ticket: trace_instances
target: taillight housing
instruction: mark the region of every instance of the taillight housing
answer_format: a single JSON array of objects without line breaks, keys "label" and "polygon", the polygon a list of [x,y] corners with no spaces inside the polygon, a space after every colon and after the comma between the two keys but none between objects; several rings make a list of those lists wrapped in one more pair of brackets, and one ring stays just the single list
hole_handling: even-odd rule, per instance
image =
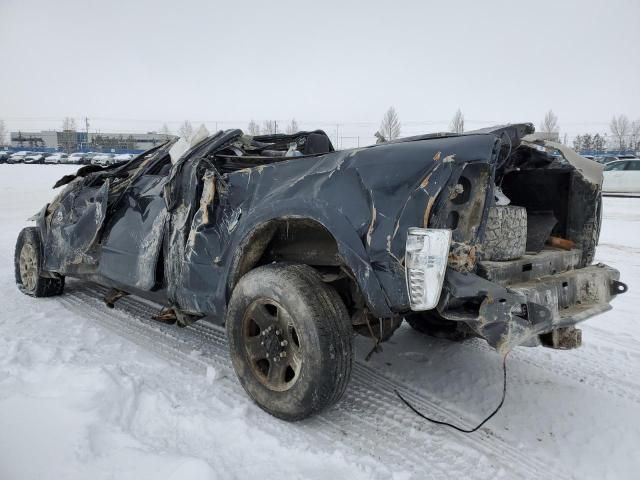
[{"label": "taillight housing", "polygon": [[407,286],[411,309],[415,311],[422,311],[435,308],[439,301],[445,274],[451,240],[451,229],[433,229],[412,227],[408,229],[405,254],[405,266]]}]

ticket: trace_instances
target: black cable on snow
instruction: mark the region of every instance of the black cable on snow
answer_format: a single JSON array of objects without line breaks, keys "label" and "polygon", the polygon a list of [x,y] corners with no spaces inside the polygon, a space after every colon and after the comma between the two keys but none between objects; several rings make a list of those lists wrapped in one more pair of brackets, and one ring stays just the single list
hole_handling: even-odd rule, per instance
[{"label": "black cable on snow", "polygon": [[471,429],[465,429],[448,422],[437,420],[427,416],[418,410],[395,389],[394,391],[401,401],[416,414],[425,420],[435,424],[447,426],[463,433],[472,433],[478,430],[487,422],[498,413],[505,401],[507,384],[507,374],[506,361],[509,351],[504,355],[502,364],[503,368],[503,387],[501,400],[496,408],[480,423],[475,427]]}]

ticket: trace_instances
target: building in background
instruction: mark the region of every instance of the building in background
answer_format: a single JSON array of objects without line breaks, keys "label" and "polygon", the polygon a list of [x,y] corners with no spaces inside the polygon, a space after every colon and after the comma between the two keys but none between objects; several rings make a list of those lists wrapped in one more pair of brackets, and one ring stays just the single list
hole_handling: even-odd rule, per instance
[{"label": "building in background", "polygon": [[10,132],[10,143],[11,147],[23,149],[57,148],[58,144],[57,136],[57,132],[53,131],[27,132],[19,132]]},{"label": "building in background", "polygon": [[123,153],[139,153],[166,141],[170,136],[153,132],[141,134],[137,133],[96,133],[71,130],[55,131],[45,131],[33,132],[19,131],[10,133],[11,147],[15,149],[59,150],[67,152],[84,151],[93,151]]}]

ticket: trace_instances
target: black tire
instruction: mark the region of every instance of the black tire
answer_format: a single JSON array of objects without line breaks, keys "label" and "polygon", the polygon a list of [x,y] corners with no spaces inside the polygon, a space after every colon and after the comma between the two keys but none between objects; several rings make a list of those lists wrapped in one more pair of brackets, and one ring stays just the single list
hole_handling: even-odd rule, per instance
[{"label": "black tire", "polygon": [[27,227],[22,230],[19,235],[16,244],[14,258],[15,279],[18,287],[25,294],[36,297],[48,297],[62,294],[64,287],[64,277],[51,278],[42,276],[43,250],[38,229],[35,227]]},{"label": "black tire", "polygon": [[523,256],[526,250],[527,230],[527,213],[524,207],[509,205],[504,206],[494,206],[489,209],[485,232],[484,251],[483,257],[487,260],[502,261],[514,260]]},{"label": "black tire", "polygon": [[[227,312],[226,326],[233,366],[243,388],[262,409],[279,418],[290,421],[297,421],[315,414],[337,402],[344,393],[351,373],[353,352],[352,342],[353,334],[350,318],[342,300],[332,287],[322,282],[317,272],[307,265],[272,264],[254,269],[242,277],[234,289]],[[286,355],[281,360],[283,350]]]},{"label": "black tire", "polygon": [[405,315],[406,322],[415,330],[422,334],[437,338],[447,339],[453,341],[461,341],[468,337],[468,334],[459,329],[459,322],[447,320],[441,317],[435,312],[429,310],[424,312],[413,312]]}]

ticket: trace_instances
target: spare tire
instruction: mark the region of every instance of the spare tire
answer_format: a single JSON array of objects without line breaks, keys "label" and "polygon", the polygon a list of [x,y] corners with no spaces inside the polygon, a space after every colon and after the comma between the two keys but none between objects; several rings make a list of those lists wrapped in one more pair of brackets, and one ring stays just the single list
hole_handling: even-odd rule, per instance
[{"label": "spare tire", "polygon": [[484,253],[483,258],[487,260],[502,261],[514,260],[523,256],[526,250],[527,230],[527,213],[524,207],[509,205],[504,206],[496,206],[490,207],[485,230]]}]

